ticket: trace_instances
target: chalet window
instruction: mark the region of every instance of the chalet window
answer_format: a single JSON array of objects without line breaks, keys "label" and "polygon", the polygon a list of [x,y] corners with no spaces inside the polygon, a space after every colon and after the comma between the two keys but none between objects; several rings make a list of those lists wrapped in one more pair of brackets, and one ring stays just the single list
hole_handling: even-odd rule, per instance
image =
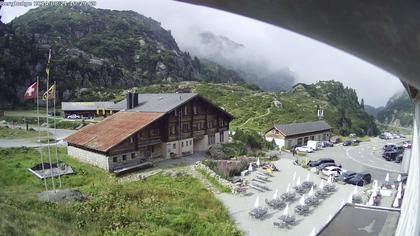
[{"label": "chalet window", "polygon": [[198,113],[197,110],[197,106],[194,105],[193,108],[193,114],[197,114]]},{"label": "chalet window", "polygon": [[155,129],[150,129],[150,136],[158,136],[159,134],[159,129],[157,128],[153,128]]},{"label": "chalet window", "polygon": [[176,149],[176,144],[174,142],[172,149]]},{"label": "chalet window", "polygon": [[222,131],[220,134],[220,142],[224,142],[224,134]]},{"label": "chalet window", "polygon": [[208,121],[207,128],[210,128],[208,129],[212,128],[212,121]]},{"label": "chalet window", "polygon": [[114,162],[118,162],[118,157],[116,156],[113,157],[113,162],[116,163]]},{"label": "chalet window", "polygon": [[183,148],[184,146],[184,142],[181,142],[182,146]]},{"label": "chalet window", "polygon": [[209,135],[208,138],[208,145],[211,145],[215,143],[215,135]]},{"label": "chalet window", "polygon": [[193,123],[193,130],[196,131],[198,130],[198,123]]},{"label": "chalet window", "polygon": [[136,154],[135,153],[131,153],[131,159],[135,159],[136,158]]},{"label": "chalet window", "polygon": [[192,145],[192,140],[190,140],[190,145]]},{"label": "chalet window", "polygon": [[133,143],[134,141],[134,137],[130,137],[130,143]]},{"label": "chalet window", "polygon": [[176,133],[176,125],[172,125],[170,128],[170,135],[175,135]]},{"label": "chalet window", "polygon": [[188,115],[188,106],[184,106],[184,115]]},{"label": "chalet window", "polygon": [[189,124],[183,124],[183,132],[187,132],[191,129],[189,129]]},{"label": "chalet window", "polygon": [[152,153],[154,153],[154,146],[148,146],[148,151]]},{"label": "chalet window", "polygon": [[126,161],[127,157],[126,155],[122,155],[122,160],[125,161]]}]

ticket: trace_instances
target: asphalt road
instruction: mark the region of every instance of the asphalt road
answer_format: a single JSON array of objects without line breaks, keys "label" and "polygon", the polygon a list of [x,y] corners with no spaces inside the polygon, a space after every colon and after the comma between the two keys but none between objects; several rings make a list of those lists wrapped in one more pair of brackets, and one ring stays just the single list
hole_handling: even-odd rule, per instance
[{"label": "asphalt road", "polygon": [[[309,153],[306,157],[298,157],[301,158],[308,158],[308,160],[316,160],[320,158],[331,158],[342,165],[343,169],[359,172],[367,172],[371,174],[373,179],[377,179],[381,183],[385,178],[386,174],[390,173],[390,179],[396,179],[401,169],[401,164],[389,162],[382,158],[382,148],[387,143],[401,143],[408,139],[382,140],[378,138],[371,138],[371,141],[367,142],[362,142],[357,146],[346,146],[338,145],[320,150],[313,153]],[[293,158],[291,154],[283,155],[287,158]]]}]

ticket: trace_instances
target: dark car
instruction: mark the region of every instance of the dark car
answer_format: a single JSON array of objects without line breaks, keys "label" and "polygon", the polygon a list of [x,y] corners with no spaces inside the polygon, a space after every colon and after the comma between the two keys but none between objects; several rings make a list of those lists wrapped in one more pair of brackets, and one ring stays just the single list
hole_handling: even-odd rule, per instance
[{"label": "dark car", "polygon": [[323,158],[316,160],[317,161],[312,160],[308,162],[308,166],[311,167],[316,167],[322,164],[327,163],[334,163],[336,162],[332,159],[328,158]]},{"label": "dark car", "polygon": [[333,147],[334,145],[332,142],[328,141],[320,141],[320,146],[324,148],[327,147]]},{"label": "dark car", "polygon": [[352,178],[348,180],[348,183],[351,184],[355,185],[362,186],[371,182],[371,175],[369,173],[363,172],[362,173],[358,173],[352,177]]},{"label": "dark car", "polygon": [[350,171],[345,171],[347,172],[342,172],[340,176],[336,177],[336,181],[339,182],[337,181],[348,183],[349,180],[357,174],[356,172]]},{"label": "dark car", "polygon": [[349,146],[353,143],[352,142],[348,140],[343,142],[343,146]]},{"label": "dark car", "polygon": [[396,164],[397,163],[401,163],[403,158],[403,154],[399,154],[395,159]]},{"label": "dark car", "polygon": [[388,151],[395,150],[393,149],[397,146],[394,144],[386,144],[387,145],[384,145],[383,149],[384,151]]},{"label": "dark car", "polygon": [[398,155],[402,154],[397,151],[393,150],[391,151],[385,151],[382,156],[385,160],[390,161],[395,161]]},{"label": "dark car", "polygon": [[328,162],[326,163],[321,164],[317,166],[316,165],[317,170],[321,171],[322,170],[326,167],[331,166],[336,166],[341,168],[341,165],[337,165],[336,163],[332,162]]},{"label": "dark car", "polygon": [[404,152],[405,148],[404,146],[397,146],[393,149],[396,151],[400,153],[401,154]]}]

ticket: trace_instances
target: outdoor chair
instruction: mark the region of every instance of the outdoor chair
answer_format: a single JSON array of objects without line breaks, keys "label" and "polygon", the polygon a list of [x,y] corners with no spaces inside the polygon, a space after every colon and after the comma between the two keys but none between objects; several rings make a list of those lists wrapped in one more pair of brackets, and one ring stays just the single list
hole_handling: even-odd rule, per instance
[{"label": "outdoor chair", "polygon": [[287,216],[283,215],[278,218],[280,220],[280,224],[283,225],[285,225],[288,229],[290,225],[291,226],[292,226],[296,224],[296,220],[294,216]]},{"label": "outdoor chair", "polygon": [[266,187],[268,186],[258,184],[256,183],[253,184],[259,188],[263,189],[265,191],[270,191],[270,188]]},{"label": "outdoor chair", "polygon": [[327,184],[323,187],[323,191],[324,190],[327,192],[334,192],[336,191],[336,187],[335,184]]},{"label": "outdoor chair", "polygon": [[269,206],[274,209],[281,209],[285,207],[286,205],[286,201],[279,198],[275,198],[277,199],[273,199],[271,200],[265,199],[265,203]]},{"label": "outdoor chair", "polygon": [[296,191],[296,193],[298,193],[302,195],[303,194],[307,193],[309,190],[309,189],[302,186],[303,185],[299,185],[294,187]]},{"label": "outdoor chair", "polygon": [[362,196],[358,194],[354,194],[353,196],[352,194],[352,203],[361,204],[362,202]]},{"label": "outdoor chair", "polygon": [[305,204],[306,205],[302,205],[300,204],[296,206],[294,210],[296,214],[297,213],[299,215],[306,216],[310,213],[309,206]]},{"label": "outdoor chair", "polygon": [[305,199],[305,204],[309,206],[314,206],[314,207],[319,205],[319,199],[317,197],[313,196],[310,196]]},{"label": "outdoor chair", "polygon": [[287,192],[285,193],[284,193],[279,197],[283,200],[287,202],[291,202],[295,200],[296,195],[295,192]]},{"label": "outdoor chair", "polygon": [[257,182],[264,184],[266,183],[266,181],[258,179],[259,178],[253,178],[252,181]]},{"label": "outdoor chair", "polygon": [[308,189],[310,189],[313,185],[314,189],[316,186],[313,181],[305,181],[301,184],[303,188]]},{"label": "outdoor chair", "polygon": [[265,182],[269,182],[268,178],[266,177],[260,176],[262,175],[257,175],[256,178],[260,180]]},{"label": "outdoor chair", "polygon": [[265,192],[265,190],[259,187],[252,184],[249,184],[249,187],[254,189],[260,192]]},{"label": "outdoor chair", "polygon": [[257,207],[257,208],[252,209],[249,213],[250,216],[256,219],[260,219],[260,220],[264,219],[264,218],[266,215],[268,211],[268,208]]},{"label": "outdoor chair", "polygon": [[329,193],[330,192],[323,190],[325,189],[319,189],[317,190],[316,190],[314,194],[317,198],[322,199],[324,199],[328,197]]}]

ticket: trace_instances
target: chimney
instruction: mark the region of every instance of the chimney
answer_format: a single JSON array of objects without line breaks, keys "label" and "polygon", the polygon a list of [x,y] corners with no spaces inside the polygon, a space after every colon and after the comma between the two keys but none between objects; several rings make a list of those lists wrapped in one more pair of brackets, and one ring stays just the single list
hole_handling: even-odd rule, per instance
[{"label": "chimney", "polygon": [[133,100],[132,102],[133,98],[132,100],[133,94],[130,92],[129,91],[126,95],[126,99],[127,105],[126,110],[129,110],[133,108],[133,102],[132,104]]},{"label": "chimney", "polygon": [[138,107],[139,103],[138,98],[138,93],[136,92],[132,94],[132,98],[133,100],[132,104],[132,108]]}]

